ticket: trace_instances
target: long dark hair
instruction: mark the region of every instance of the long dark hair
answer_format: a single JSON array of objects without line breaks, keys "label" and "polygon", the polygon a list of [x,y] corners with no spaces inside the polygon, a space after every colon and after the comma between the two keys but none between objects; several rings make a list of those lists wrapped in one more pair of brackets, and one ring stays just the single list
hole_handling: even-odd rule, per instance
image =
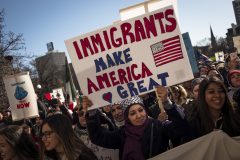
[{"label": "long dark hair", "polygon": [[239,112],[235,112],[227,94],[227,90],[222,81],[216,77],[207,77],[200,83],[199,90],[197,111],[197,115],[199,120],[199,124],[202,133],[199,134],[203,135],[206,134],[214,130],[214,123],[211,116],[209,109],[209,107],[205,99],[205,94],[206,90],[210,84],[214,83],[219,85],[223,90],[225,95],[225,101],[223,106],[221,110],[223,122],[222,125],[222,130],[227,133],[231,136],[235,136],[240,135],[240,117]]},{"label": "long dark hair", "polygon": [[23,128],[19,126],[15,125],[10,125],[0,129],[0,135],[4,137],[4,138],[14,151],[18,159],[23,159],[36,160],[40,160],[40,154],[39,149],[35,143],[34,142],[30,135],[23,131]]},{"label": "long dark hair", "polygon": [[[67,116],[62,114],[56,114],[46,118],[43,122],[42,127],[44,124],[48,124],[51,129],[56,133],[59,138],[59,140],[62,144],[66,155],[68,160],[74,160],[78,159],[79,155],[80,157],[84,157],[87,159],[97,159],[93,152],[85,145],[75,133],[72,128],[71,122]],[[59,158],[55,150],[50,150],[52,151],[45,151],[46,155],[51,158],[56,159],[58,159]],[[42,133],[42,128],[41,131]]]}]

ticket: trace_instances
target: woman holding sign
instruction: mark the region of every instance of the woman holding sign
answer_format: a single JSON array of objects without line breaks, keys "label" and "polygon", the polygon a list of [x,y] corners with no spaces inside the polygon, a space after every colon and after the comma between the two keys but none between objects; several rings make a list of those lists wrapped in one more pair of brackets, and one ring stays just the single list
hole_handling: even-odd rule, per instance
[{"label": "woman holding sign", "polygon": [[[157,90],[157,95],[161,98],[165,110],[168,115],[168,117],[172,121],[167,121],[161,122],[158,120],[154,120],[148,117],[144,108],[142,100],[137,96],[131,98],[127,100],[123,101],[122,105],[126,108],[124,112],[125,120],[125,126],[115,131],[109,132],[101,128],[99,119],[98,115],[94,113],[96,110],[90,110],[86,115],[87,121],[87,125],[91,141],[97,145],[107,148],[115,149],[119,149],[119,156],[121,160],[143,160],[157,155],[167,150],[169,145],[168,146],[169,139],[174,139],[179,138],[188,132],[188,126],[186,121],[181,115],[176,108],[177,106],[173,105],[169,100],[167,96],[167,89],[164,87],[159,87]],[[91,106],[91,101],[85,96],[83,102],[83,107],[87,108]]]}]

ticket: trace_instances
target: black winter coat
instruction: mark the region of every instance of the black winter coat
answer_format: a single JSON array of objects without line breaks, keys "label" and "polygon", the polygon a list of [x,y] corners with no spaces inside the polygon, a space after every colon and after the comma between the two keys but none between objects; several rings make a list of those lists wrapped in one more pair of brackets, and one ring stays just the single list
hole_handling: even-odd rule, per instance
[{"label": "black winter coat", "polygon": [[[153,157],[167,150],[169,145],[169,139],[180,139],[184,136],[189,132],[189,128],[186,120],[181,117],[176,109],[176,105],[172,109],[166,110],[168,116],[171,121],[166,121],[162,123],[158,120],[150,119],[150,123],[145,130],[143,135],[141,145],[142,143],[142,151],[144,154],[145,159]],[[124,143],[126,138],[125,132],[123,127],[111,132],[101,128],[99,119],[97,114],[94,116],[87,116],[87,126],[90,138],[93,143],[99,146],[112,149],[119,149],[119,154],[120,160],[122,156]]]}]

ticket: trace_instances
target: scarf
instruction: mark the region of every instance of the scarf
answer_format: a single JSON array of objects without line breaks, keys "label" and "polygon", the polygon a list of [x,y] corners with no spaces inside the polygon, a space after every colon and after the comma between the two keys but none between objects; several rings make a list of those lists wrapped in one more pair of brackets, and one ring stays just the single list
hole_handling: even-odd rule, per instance
[{"label": "scarf", "polygon": [[129,120],[126,120],[125,126],[125,130],[126,138],[124,145],[123,152],[122,160],[143,160],[145,159],[143,153],[141,146],[142,147],[141,141],[142,143],[142,137],[146,127],[147,127],[149,123],[149,119],[147,118],[143,125],[139,126],[135,126],[130,123]]}]

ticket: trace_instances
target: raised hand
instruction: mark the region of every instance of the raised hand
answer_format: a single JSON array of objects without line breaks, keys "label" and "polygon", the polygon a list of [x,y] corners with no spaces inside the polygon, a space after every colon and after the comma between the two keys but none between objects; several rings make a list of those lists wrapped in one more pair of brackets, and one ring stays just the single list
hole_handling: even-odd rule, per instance
[{"label": "raised hand", "polygon": [[163,102],[167,101],[168,93],[167,88],[163,86],[157,86],[156,89],[157,98],[158,98]]},{"label": "raised hand", "polygon": [[158,115],[158,120],[161,122],[168,120],[168,116],[166,112],[164,111],[162,112]]}]

